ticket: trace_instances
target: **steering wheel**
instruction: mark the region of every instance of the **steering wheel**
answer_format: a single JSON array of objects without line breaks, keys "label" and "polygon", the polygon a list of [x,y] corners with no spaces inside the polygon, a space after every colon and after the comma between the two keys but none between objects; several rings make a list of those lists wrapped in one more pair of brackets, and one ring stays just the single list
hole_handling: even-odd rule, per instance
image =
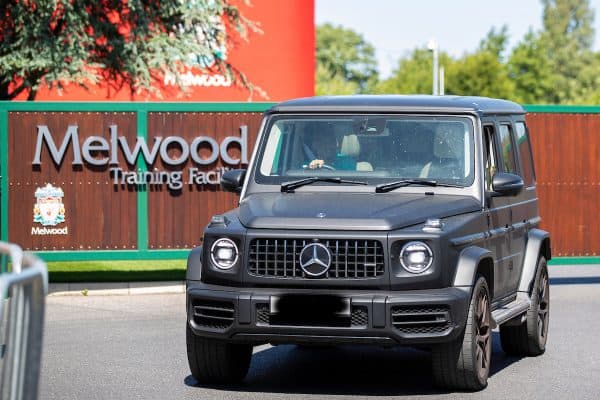
[{"label": "steering wheel", "polygon": [[318,168],[310,168],[309,165],[303,165],[302,168],[306,170],[308,169],[312,170],[325,169],[333,171],[337,170],[336,169],[336,168],[328,164],[323,164]]}]

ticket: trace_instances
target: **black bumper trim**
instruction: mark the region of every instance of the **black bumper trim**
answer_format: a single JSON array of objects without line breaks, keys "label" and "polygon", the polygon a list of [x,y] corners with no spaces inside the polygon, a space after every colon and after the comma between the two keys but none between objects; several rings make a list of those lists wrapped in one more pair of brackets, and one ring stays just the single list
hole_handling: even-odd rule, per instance
[{"label": "black bumper trim", "polygon": [[[188,281],[187,293],[188,323],[196,335],[237,342],[248,342],[256,344],[267,343],[361,343],[423,345],[447,342],[457,337],[464,327],[470,296],[470,288],[448,288],[398,292],[380,291],[333,290],[262,288],[251,288],[247,289],[210,285],[195,281]],[[361,307],[368,311],[368,323],[364,326],[326,326],[272,325],[257,320],[257,306],[263,306],[270,303],[271,296],[281,296],[288,294],[321,295],[334,295],[349,298],[352,307]],[[392,325],[392,308],[400,306],[429,307],[434,305],[447,307],[449,320],[445,331],[407,334]],[[204,301],[228,301],[235,305],[234,321],[227,328],[217,328],[199,325],[194,321],[193,304]]]}]

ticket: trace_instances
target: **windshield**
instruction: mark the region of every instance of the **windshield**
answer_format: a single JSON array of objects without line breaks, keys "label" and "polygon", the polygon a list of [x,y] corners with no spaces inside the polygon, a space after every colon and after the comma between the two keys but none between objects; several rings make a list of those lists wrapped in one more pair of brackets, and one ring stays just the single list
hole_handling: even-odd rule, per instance
[{"label": "windshield", "polygon": [[458,186],[470,186],[474,179],[474,163],[473,126],[471,120],[465,117],[440,116],[338,115],[334,116],[285,116],[273,117],[270,121],[258,155],[258,168],[255,179],[257,183],[278,184],[308,177],[338,177],[346,179],[355,178],[373,185],[404,179],[425,179]]}]

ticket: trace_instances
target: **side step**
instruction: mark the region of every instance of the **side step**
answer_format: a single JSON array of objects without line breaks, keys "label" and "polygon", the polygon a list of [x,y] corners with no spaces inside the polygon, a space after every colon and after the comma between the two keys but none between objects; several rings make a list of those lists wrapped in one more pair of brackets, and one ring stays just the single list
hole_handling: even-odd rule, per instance
[{"label": "side step", "polygon": [[495,328],[500,325],[514,318],[524,314],[527,312],[531,304],[531,301],[528,296],[524,293],[519,293],[514,301],[504,306],[492,311],[492,327]]}]

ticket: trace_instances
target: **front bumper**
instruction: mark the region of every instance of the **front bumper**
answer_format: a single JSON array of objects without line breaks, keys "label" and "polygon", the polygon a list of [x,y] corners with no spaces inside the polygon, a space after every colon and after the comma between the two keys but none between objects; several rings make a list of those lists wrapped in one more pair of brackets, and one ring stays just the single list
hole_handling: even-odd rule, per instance
[{"label": "front bumper", "polygon": [[[196,335],[230,341],[256,344],[269,343],[328,343],[334,344],[351,343],[425,345],[447,342],[456,338],[464,328],[470,297],[470,288],[451,288],[405,291],[321,290],[266,288],[243,288],[209,285],[196,281],[187,281],[187,319],[192,330]],[[349,315],[342,322],[331,323],[321,320],[312,322],[304,320],[296,322],[291,318],[282,323],[275,320],[272,300],[291,295],[322,296],[333,296],[343,299],[351,305]]]}]

